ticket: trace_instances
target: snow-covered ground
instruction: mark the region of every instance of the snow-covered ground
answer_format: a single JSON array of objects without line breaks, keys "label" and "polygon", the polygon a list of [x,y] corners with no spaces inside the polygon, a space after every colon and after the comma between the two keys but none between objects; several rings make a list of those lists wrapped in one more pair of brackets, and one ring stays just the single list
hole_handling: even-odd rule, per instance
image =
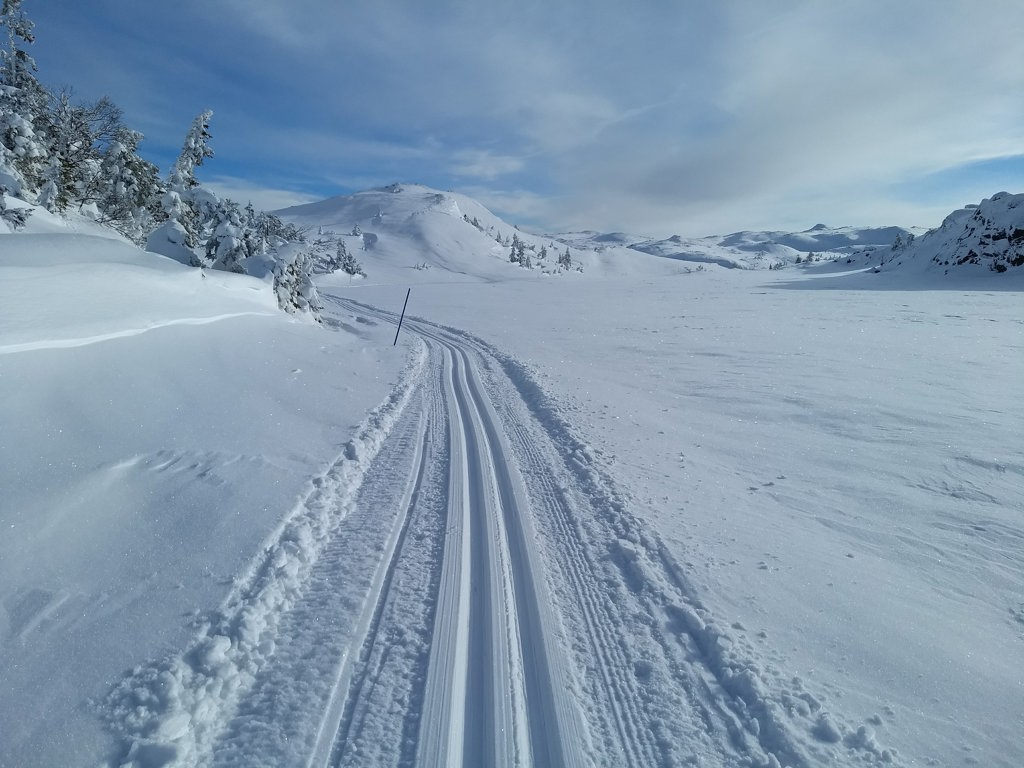
[{"label": "snow-covered ground", "polygon": [[[320,224],[360,229],[367,278],[324,277],[325,328],[277,313],[265,282],[195,270],[93,235],[54,232],[0,237],[0,681],[0,765],[792,765],[1021,765],[1024,712],[1024,329],[1020,274],[972,273],[938,283],[914,274],[839,273],[840,265],[779,271],[689,270],[678,261],[613,249],[575,254],[586,270],[549,276],[518,268],[471,220],[497,228],[467,201],[417,189],[400,218],[372,204],[356,222],[351,207],[323,206]],[[411,286],[409,310],[397,348],[391,323]]]},{"label": "snow-covered ground", "polygon": [[67,233],[0,236],[0,606],[0,766],[95,765],[113,746],[93,706],[133,666],[186,645],[199,616],[217,606],[285,516],[310,491],[313,479],[339,455],[368,411],[388,396],[407,360],[390,347],[390,330],[370,325],[330,330],[291,320],[277,309],[270,287],[250,278],[201,272],[109,239]]},{"label": "snow-covered ground", "polygon": [[[818,703],[804,723],[814,738],[822,711],[831,714],[847,742],[896,749],[905,764],[1013,766],[1024,760],[1020,738],[1024,702],[1024,450],[1018,436],[1024,432],[1024,329],[1019,296],[991,278],[961,290],[883,289],[872,274],[819,280],[799,274],[729,273],[689,275],[634,282],[542,283],[524,304],[517,286],[499,285],[414,291],[410,311],[436,322],[470,329],[515,359],[527,362],[553,410],[606,474],[628,491],[629,511],[656,529],[742,664],[783,710],[809,692]],[[349,293],[370,304],[395,303],[394,290],[367,288]],[[835,764],[840,756],[819,756],[808,764]]]}]

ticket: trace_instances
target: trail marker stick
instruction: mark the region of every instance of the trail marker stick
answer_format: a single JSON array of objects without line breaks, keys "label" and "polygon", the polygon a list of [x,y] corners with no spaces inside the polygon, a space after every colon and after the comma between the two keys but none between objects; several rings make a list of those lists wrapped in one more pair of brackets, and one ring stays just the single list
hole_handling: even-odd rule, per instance
[{"label": "trail marker stick", "polygon": [[393,346],[397,345],[398,338],[401,328],[409,298],[411,292],[411,288],[407,289],[407,293],[400,318],[400,320],[397,328]]}]

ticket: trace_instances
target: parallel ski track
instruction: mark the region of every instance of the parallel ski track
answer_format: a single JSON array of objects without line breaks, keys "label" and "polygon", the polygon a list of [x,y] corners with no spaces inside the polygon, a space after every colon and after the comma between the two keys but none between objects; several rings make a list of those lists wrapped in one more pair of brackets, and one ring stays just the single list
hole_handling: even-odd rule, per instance
[{"label": "parallel ski track", "polygon": [[[368,473],[354,510],[339,527],[314,570],[305,598],[282,622],[278,649],[244,701],[216,751],[215,765],[302,765],[313,768],[371,765],[420,766],[666,766],[690,763],[762,765],[773,755],[793,766],[806,764],[768,720],[761,735],[744,702],[724,690],[714,650],[679,617],[695,604],[675,562],[622,506],[618,493],[575,456],[572,438],[531,400],[532,385],[485,343],[459,331],[408,318],[405,327],[426,342],[429,357],[419,390],[382,449],[377,469]],[[325,297],[345,311],[394,323],[394,315],[341,297]],[[348,560],[353,543],[361,554],[355,566]]]},{"label": "parallel ski track", "polygon": [[495,414],[480,386],[476,370],[467,352],[441,335],[417,327],[417,333],[444,351],[447,392],[453,427],[452,514],[466,510],[446,551],[435,639],[423,721],[448,723],[448,731],[438,730],[421,742],[421,765],[572,765],[581,753],[574,704],[567,700],[564,684],[553,662],[555,653],[541,605],[540,586],[530,552],[526,522],[530,515],[521,486],[512,469],[514,463],[503,442]]},{"label": "parallel ski track", "polygon": [[[572,690],[582,712],[561,715],[568,730],[561,752],[544,755],[532,741],[535,765],[594,764],[664,767],[694,760],[723,764],[767,764],[771,755],[792,766],[806,765],[804,758],[771,719],[754,722],[748,702],[724,690],[716,654],[701,634],[692,634],[677,606],[699,607],[689,587],[659,541],[624,509],[620,498],[584,465],[566,454],[574,441],[533,411],[528,397],[486,344],[465,333],[407,317],[406,329],[452,355],[456,382],[461,359],[470,399],[484,414],[482,430],[496,461],[509,472],[507,485],[522,497],[506,505],[517,510],[517,522],[506,527],[524,539],[510,562],[527,564],[529,577],[520,576],[536,595],[545,595],[531,619],[546,629],[537,634],[549,648],[553,626],[568,634],[572,649],[532,658],[523,668],[563,690]],[[352,301],[335,299],[344,308],[394,322],[394,315]],[[422,760],[421,764],[471,765],[470,761],[450,760]],[[479,754],[479,765],[492,764],[493,755]],[[564,706],[565,695],[550,699],[550,706]],[[528,692],[532,712],[537,712],[535,694]],[[435,750],[426,754],[450,758],[453,754]],[[465,399],[456,395],[457,408],[465,410]],[[531,611],[518,607],[520,623]],[[538,546],[537,531],[544,533],[543,546]],[[426,723],[437,713],[424,713]]]},{"label": "parallel ski track", "polygon": [[[335,697],[339,702],[340,720],[325,719],[318,735],[317,747],[307,766],[360,766],[373,759],[365,754],[367,743],[395,743],[387,763],[405,765],[414,763],[421,719],[422,684],[428,660],[428,647],[411,643],[412,651],[394,654],[395,634],[403,639],[410,631],[410,617],[418,612],[423,633],[432,632],[434,612],[422,593],[435,594],[440,586],[440,554],[447,522],[448,495],[430,491],[447,473],[448,442],[444,433],[448,420],[441,407],[440,382],[432,377],[424,383],[423,413],[426,427],[414,491],[409,496],[408,514],[399,546],[392,557],[382,589],[366,602],[373,605],[374,619],[364,639],[347,690],[341,678],[335,688]],[[398,729],[388,732],[376,716],[381,708],[393,709],[399,701],[406,701],[407,710]],[[417,547],[402,547],[409,532],[418,542]],[[396,690],[395,677],[407,685],[406,690]],[[388,675],[395,667],[400,669],[399,675]]]},{"label": "parallel ski track", "polygon": [[[356,661],[366,662],[365,651],[376,644],[381,624],[381,618],[395,575],[396,565],[403,552],[403,547],[426,471],[427,445],[428,436],[425,419],[420,419],[420,432],[417,436],[418,448],[414,456],[412,479],[399,506],[401,516],[396,535],[391,540],[375,576],[371,592],[377,599],[366,604],[357,637],[361,638],[360,645],[364,653],[356,660],[347,654],[332,688],[330,702],[317,733],[314,747],[307,765],[311,768],[328,763],[335,741],[340,737],[343,742],[351,729],[354,719],[354,707],[360,702],[360,695],[370,677],[365,668],[356,676]],[[347,691],[347,701],[341,698],[341,693]]]},{"label": "parallel ski track", "polygon": [[[473,601],[466,595],[469,583],[486,583],[491,572],[492,608],[501,605],[493,583],[501,569],[490,558],[508,559],[512,575],[513,619],[519,626],[524,659],[519,665],[526,677],[523,693],[504,691],[514,700],[524,694],[530,703],[529,758],[535,765],[581,765],[591,751],[574,705],[568,705],[564,692],[573,689],[572,677],[555,651],[549,628],[555,626],[539,575],[536,539],[529,502],[542,506],[540,513],[554,518],[559,542],[566,550],[564,574],[582,610],[589,653],[602,689],[598,695],[611,720],[605,753],[618,754],[617,764],[640,766],[661,764],[661,751],[637,700],[632,664],[625,652],[621,625],[602,590],[602,581],[554,483],[545,460],[520,428],[513,436],[520,450],[513,456],[500,422],[481,382],[473,358],[482,359],[481,352],[464,339],[419,321],[409,321],[407,328],[444,352],[446,385],[452,424],[452,455],[491,454],[489,462],[472,462],[470,476],[460,479],[463,468],[452,468],[450,537],[447,548],[423,722],[448,725],[422,734],[418,763],[425,765],[488,765],[521,764],[523,735],[513,735],[522,725],[504,711],[488,672],[496,668],[504,681],[509,663],[500,657],[509,647],[500,643],[488,664],[484,646],[498,640],[485,629],[494,621],[465,615],[465,605],[471,601],[470,612],[485,613],[485,601]],[[487,476],[496,484],[500,512],[459,518],[462,498],[487,500],[484,490],[469,486]],[[543,494],[527,500],[517,465],[533,479],[542,478]],[[385,320],[394,320],[388,313],[341,300],[337,303],[355,312],[369,312]],[[480,650],[470,651],[470,625],[485,635],[473,641]],[[505,731],[505,743],[498,739],[480,740],[479,733],[499,734]],[[482,526],[495,552],[473,534]],[[502,520],[504,531],[489,530],[492,519]],[[476,701],[459,698],[463,689],[478,697]],[[465,655],[469,669],[458,658]]]},{"label": "parallel ski track", "polygon": [[[513,437],[520,450],[514,458],[501,456],[504,469],[518,460],[522,472],[541,485],[543,493],[530,499],[542,508],[535,513],[549,516],[554,523],[559,544],[565,551],[563,574],[580,607],[591,661],[601,687],[598,696],[611,717],[609,739],[604,748],[618,754],[622,765],[645,766],[661,764],[660,749],[637,700],[632,662],[628,659],[624,648],[621,623],[614,618],[615,606],[609,603],[590,553],[581,543],[581,533],[575,525],[564,498],[553,481],[547,462],[521,426],[515,427]],[[468,367],[470,341],[419,321],[406,321],[406,327],[432,344],[440,346],[454,362],[460,360]],[[461,765],[461,753],[449,753],[429,740],[423,754],[431,754],[433,759],[421,761],[425,765]],[[549,754],[536,749],[537,765],[564,765],[583,757],[583,747],[578,744],[572,754]],[[528,665],[536,686],[544,690],[543,679],[552,679],[547,660],[542,654]],[[532,538],[528,546],[521,521],[515,526],[521,538],[517,552],[520,563],[534,545]],[[423,721],[457,723],[449,712],[426,710]],[[384,320],[393,320],[389,313],[374,311],[364,305],[341,301],[342,305],[356,312],[372,312]],[[439,625],[436,635],[440,649],[455,645],[447,638],[455,633]],[[437,614],[442,617],[454,615],[451,605],[456,601],[442,594]],[[498,443],[501,425],[493,415],[487,422],[489,438]],[[477,403],[487,398],[475,377],[471,391]],[[531,621],[538,623],[542,620],[536,601],[531,604]],[[458,688],[463,682],[457,679],[448,683]],[[485,759],[476,765],[497,764]],[[568,680],[561,680],[559,685],[568,686]]]},{"label": "parallel ski track", "polygon": [[[380,507],[363,502],[338,524],[312,570],[301,600],[283,618],[269,664],[262,670],[214,749],[211,763],[216,766],[326,765],[336,733],[343,729],[347,692],[360,689],[358,650],[372,643],[380,624],[380,610],[389,593],[427,467],[428,430],[426,418],[410,404],[391,434],[377,466],[390,469],[380,480],[399,498]],[[318,723],[307,716],[311,706],[324,714]]]},{"label": "parallel ski track", "polygon": [[[545,584],[535,552],[535,540],[527,497],[494,408],[479,379],[476,357],[443,333],[418,325],[415,332],[427,342],[431,357],[431,391],[439,392],[448,432],[448,494],[446,536],[441,564],[429,664],[425,682],[415,758],[416,765],[487,766],[582,766],[588,751],[566,664],[552,634]],[[349,736],[343,719],[334,745],[335,761],[345,754]],[[355,311],[391,321],[387,314],[356,306]],[[349,689],[350,709],[358,692],[354,686]],[[350,311],[354,306],[335,300]]]},{"label": "parallel ski track", "polygon": [[[426,344],[427,360],[403,391],[402,404],[359,484],[315,499],[324,515],[317,551],[287,607],[272,616],[275,629],[260,638],[258,660],[236,704],[211,719],[211,739],[173,765],[333,768],[367,765],[485,767],[668,766],[687,764],[806,767],[813,764],[779,717],[779,707],[723,651],[684,574],[655,535],[631,513],[614,483],[592,466],[582,445],[518,363],[469,334],[413,318],[405,326]],[[327,294],[325,298],[347,312],[395,323],[394,314]],[[168,731],[182,720],[176,715],[157,724]],[[137,761],[164,754],[158,742]]]},{"label": "parallel ski track", "polygon": [[[582,609],[592,660],[604,689],[601,696],[612,716],[616,740],[607,746],[620,753],[623,764],[635,766],[659,765],[661,756],[654,737],[639,709],[636,693],[631,684],[632,666],[624,651],[620,624],[613,617],[614,607],[602,592],[602,580],[595,578],[596,571],[588,553],[580,544],[580,532],[573,525],[565,503],[552,480],[551,468],[521,427],[516,427],[513,437],[521,450],[515,456],[523,473],[529,473],[532,480],[539,480],[544,490],[544,495],[531,500],[542,507],[536,513],[549,516],[555,521],[559,545],[565,550],[567,567],[563,572]],[[438,329],[413,321],[408,327],[425,339],[436,342],[456,351],[466,360],[469,354],[465,349],[471,344],[465,339],[453,340],[452,336]],[[491,437],[496,440],[501,427],[496,417],[487,422]],[[567,762],[564,754],[560,761],[552,761],[550,755],[537,765],[561,765]],[[534,672],[550,680],[550,670],[534,666]],[[484,398],[479,382],[474,381],[474,395]],[[524,557],[529,548],[524,541],[519,556]]]}]

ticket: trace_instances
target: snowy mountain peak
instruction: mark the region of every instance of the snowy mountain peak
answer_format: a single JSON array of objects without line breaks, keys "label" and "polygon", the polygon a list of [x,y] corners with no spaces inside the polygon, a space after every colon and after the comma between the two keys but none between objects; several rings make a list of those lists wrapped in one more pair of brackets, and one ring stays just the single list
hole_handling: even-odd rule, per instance
[{"label": "snowy mountain peak", "polygon": [[281,210],[276,214],[297,226],[317,231],[329,231],[346,238],[349,251],[366,251],[364,260],[371,273],[382,268],[406,269],[439,267],[448,272],[493,277],[510,270],[504,239],[511,236],[515,228],[503,221],[473,199],[456,193],[441,191],[420,185],[396,183],[382,187]]},{"label": "snowy mountain peak", "polygon": [[[677,273],[688,269],[626,249],[633,238],[625,233],[580,232],[580,242],[567,242],[556,237],[525,232],[496,215],[477,200],[462,194],[414,184],[395,183],[382,187],[276,211],[280,218],[307,230],[330,232],[345,240],[349,252],[364,251],[360,258],[371,277],[384,271],[417,269],[422,273],[435,268],[458,279],[505,280],[584,272],[598,274]],[[429,278],[435,281],[440,273],[434,271]]]}]

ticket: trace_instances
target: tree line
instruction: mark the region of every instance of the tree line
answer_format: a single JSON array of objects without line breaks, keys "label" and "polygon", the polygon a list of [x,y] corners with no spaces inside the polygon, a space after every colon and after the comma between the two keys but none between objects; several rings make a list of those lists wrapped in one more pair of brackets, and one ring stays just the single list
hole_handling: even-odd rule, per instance
[{"label": "tree line", "polygon": [[256,257],[266,257],[274,263],[275,290],[282,308],[291,311],[317,311],[319,304],[311,279],[313,272],[343,268],[362,274],[362,269],[345,251],[340,239],[332,247],[334,259],[323,259],[324,243],[310,247],[304,232],[276,216],[216,195],[198,182],[195,170],[213,155],[209,126],[213,111],[199,113],[186,134],[182,150],[166,177],[137,151],[143,135],[125,124],[123,111],[107,96],[90,103],[75,103],[68,89],[53,93],[39,81],[37,64],[28,51],[35,39],[34,25],[22,8],[22,0],[3,0],[0,10],[0,148],[0,216],[13,230],[25,225],[32,208],[7,205],[7,198],[16,198],[59,215],[74,210],[108,226],[136,244],[196,267],[244,273]]}]

